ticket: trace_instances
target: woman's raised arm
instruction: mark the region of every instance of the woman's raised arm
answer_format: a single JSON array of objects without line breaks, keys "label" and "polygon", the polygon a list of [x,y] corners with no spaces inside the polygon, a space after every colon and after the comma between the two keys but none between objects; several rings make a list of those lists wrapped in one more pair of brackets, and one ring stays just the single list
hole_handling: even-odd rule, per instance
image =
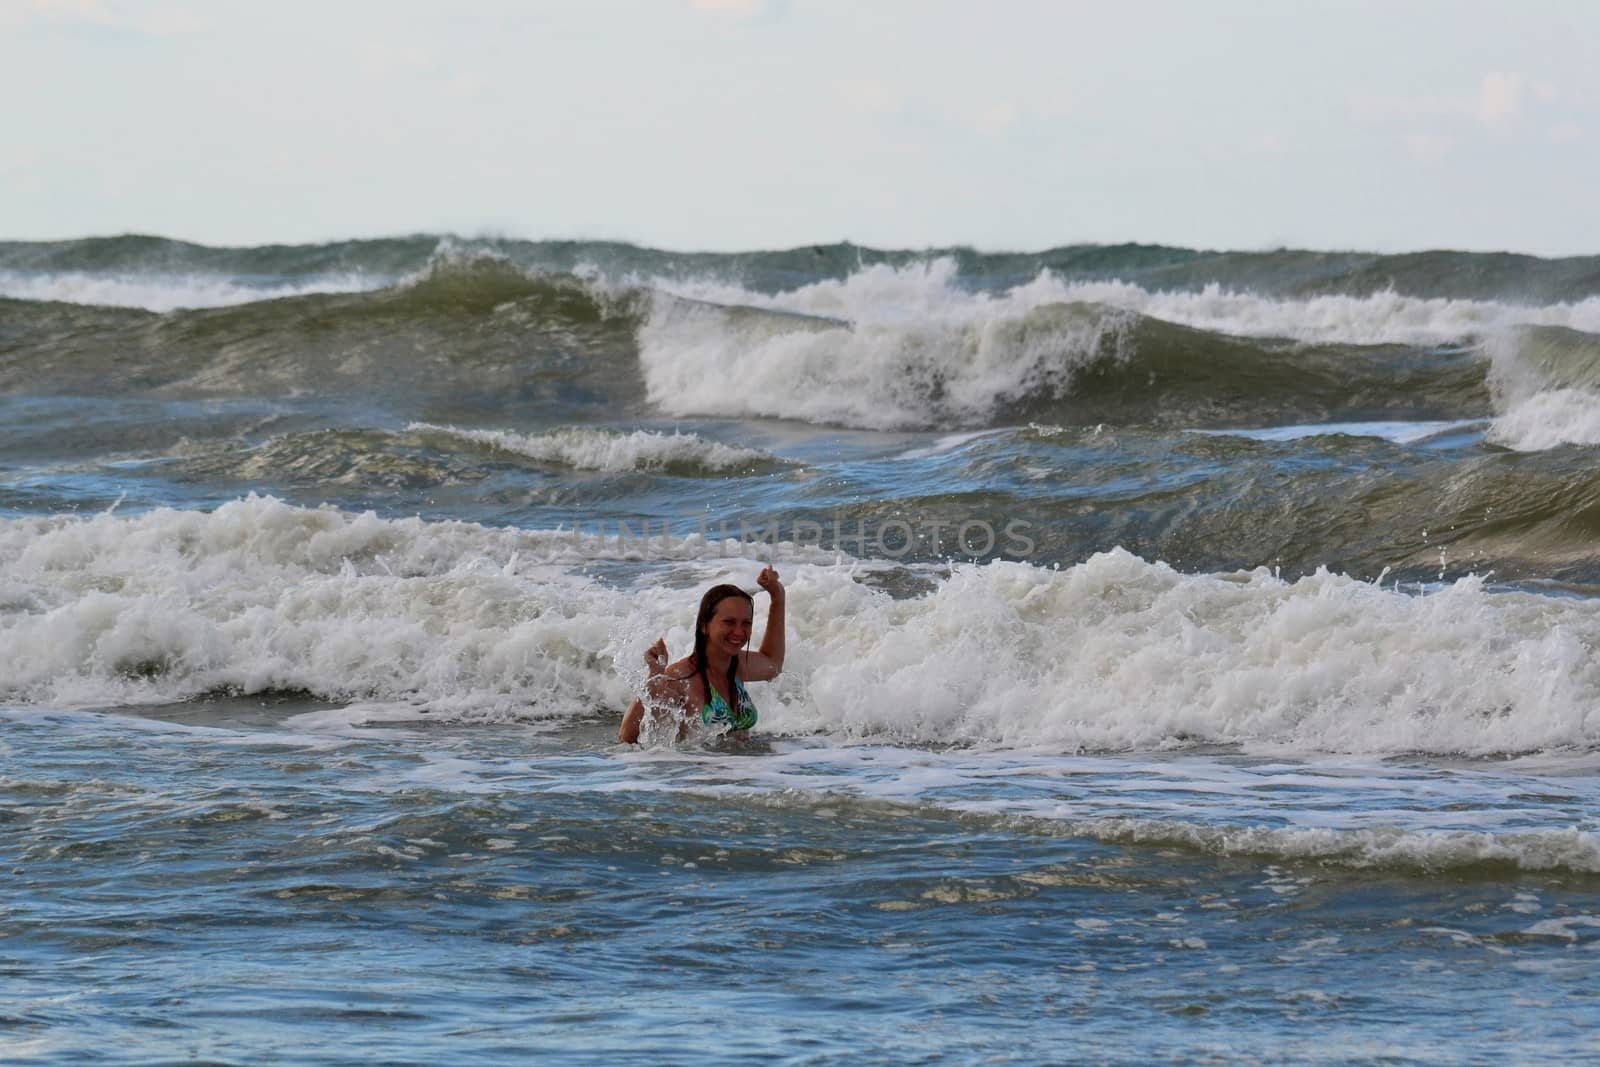
[{"label": "woman's raised arm", "polygon": [[770,599],[767,623],[761,644],[757,651],[743,656],[742,671],[743,679],[749,681],[764,681],[777,677],[783,670],[786,645],[785,622],[785,590],[775,569],[768,565],[757,578],[758,585],[769,594]]}]

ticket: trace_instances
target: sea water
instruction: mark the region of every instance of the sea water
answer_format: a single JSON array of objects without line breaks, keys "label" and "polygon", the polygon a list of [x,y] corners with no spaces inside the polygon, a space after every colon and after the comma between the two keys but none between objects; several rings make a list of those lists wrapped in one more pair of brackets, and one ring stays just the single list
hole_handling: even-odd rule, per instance
[{"label": "sea water", "polygon": [[[239,251],[121,238],[0,248],[0,869],[0,1060],[43,1063],[480,1062],[1536,1063],[1593,1059],[1600,969],[1600,558],[1594,550],[1600,408],[1593,262],[1085,248],[1024,255],[882,252],[844,246],[731,256],[684,256],[625,246],[408,240]],[[614,730],[657,636],[684,655],[699,593],[719,580],[746,585],[770,561],[788,587],[786,672],[752,689],[762,720],[747,744],[708,735],[620,747]]]}]

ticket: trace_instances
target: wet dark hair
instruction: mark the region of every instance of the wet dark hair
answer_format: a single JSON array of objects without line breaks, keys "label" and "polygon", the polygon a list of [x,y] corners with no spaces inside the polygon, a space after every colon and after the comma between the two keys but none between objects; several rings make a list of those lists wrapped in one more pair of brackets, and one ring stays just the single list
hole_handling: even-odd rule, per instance
[{"label": "wet dark hair", "polygon": [[[701,679],[706,701],[710,702],[713,692],[708,680],[706,648],[707,640],[706,629],[721,602],[731,597],[739,597],[754,606],[753,597],[743,589],[730,584],[720,584],[710,588],[702,597],[695,626],[695,642],[693,656],[696,671]],[[738,661],[735,655],[729,661],[726,687],[733,716],[737,720],[740,708],[733,706],[737,699],[737,676]]]}]

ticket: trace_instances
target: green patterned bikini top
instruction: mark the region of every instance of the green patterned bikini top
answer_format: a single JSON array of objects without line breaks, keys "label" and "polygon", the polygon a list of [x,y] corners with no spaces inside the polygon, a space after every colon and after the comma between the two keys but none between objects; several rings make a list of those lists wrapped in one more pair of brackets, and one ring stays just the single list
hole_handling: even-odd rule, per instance
[{"label": "green patterned bikini top", "polygon": [[733,730],[747,730],[754,726],[757,720],[757,712],[754,704],[742,683],[736,679],[735,685],[739,708],[737,715],[733,714],[723,696],[710,686],[711,698],[702,708],[701,713],[702,722],[707,724],[724,725]]}]

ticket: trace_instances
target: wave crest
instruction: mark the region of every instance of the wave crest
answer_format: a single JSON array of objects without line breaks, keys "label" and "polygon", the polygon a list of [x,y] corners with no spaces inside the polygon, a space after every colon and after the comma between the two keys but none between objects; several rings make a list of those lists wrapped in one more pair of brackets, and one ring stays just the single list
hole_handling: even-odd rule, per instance
[{"label": "wave crest", "polygon": [[709,285],[658,293],[637,333],[648,398],[668,414],[787,417],[880,430],[973,427],[1040,418],[1079,423],[1252,424],[1359,417],[1460,418],[1488,413],[1483,368],[1475,355],[1459,348],[1405,349],[1401,340],[1460,340],[1467,323],[1409,323],[1392,295],[1361,301],[1332,297],[1345,318],[1323,327],[1312,324],[1306,304],[1207,291],[1196,294],[1151,293],[1123,283],[1065,284],[1048,274],[1004,292],[971,291],[959,285],[954,260],[937,260],[902,268],[872,267],[840,280],[773,296]]},{"label": "wave crest", "polygon": [[768,452],[709,440],[693,433],[638,430],[629,432],[586,427],[567,427],[536,434],[523,434],[506,431],[466,429],[415,422],[406,428],[411,432],[480,445],[540,462],[553,463],[574,469],[613,473],[638,470],[667,472],[680,475],[742,473],[781,466],[783,462]]}]

